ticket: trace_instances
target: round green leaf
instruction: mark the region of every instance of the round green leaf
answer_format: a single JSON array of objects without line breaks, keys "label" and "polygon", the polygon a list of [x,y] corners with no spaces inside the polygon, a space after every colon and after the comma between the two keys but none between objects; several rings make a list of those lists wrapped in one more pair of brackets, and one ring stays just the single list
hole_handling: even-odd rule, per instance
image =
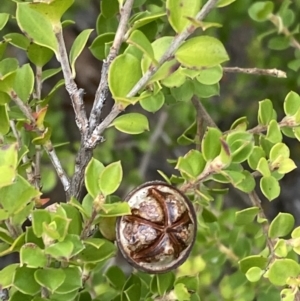
[{"label": "round green leaf", "polygon": [[50,61],[50,60],[53,56],[54,52],[50,49],[34,43],[31,43],[27,49],[27,54],[30,61],[34,64],[40,67],[43,67],[46,63]]},{"label": "round green leaf", "polygon": [[200,98],[209,98],[213,96],[220,95],[220,87],[219,83],[212,85],[206,85],[202,84],[196,80],[193,81],[194,87],[194,94],[195,94]]},{"label": "round green leaf", "polygon": [[272,265],[270,267],[268,272],[268,276],[271,283],[278,286],[283,286],[286,284],[289,277],[298,277],[300,272],[300,267],[298,263],[291,259],[276,259]]},{"label": "round green leaf", "polygon": [[139,102],[143,109],[149,112],[151,112],[153,113],[157,111],[163,106],[165,99],[164,94],[160,91],[154,95],[150,95],[152,96],[139,100],[141,101]]},{"label": "round green leaf", "polygon": [[280,212],[273,220],[270,225],[268,234],[270,238],[276,238],[285,236],[289,234],[293,228],[294,226],[295,221],[293,216],[292,215],[288,213],[284,213]]},{"label": "round green leaf", "polygon": [[221,150],[221,144],[220,139],[222,135],[222,134],[219,130],[215,128],[209,127],[206,132],[202,141],[201,146],[204,159],[207,161],[211,160],[218,156]]},{"label": "round green leaf", "polygon": [[258,267],[262,269],[265,269],[266,266],[268,261],[267,258],[264,257],[260,255],[254,255],[246,257],[239,261],[239,265],[242,272],[245,273],[251,268],[254,267]]},{"label": "round green leaf", "polygon": [[272,12],[274,7],[274,3],[270,1],[263,1],[265,2],[260,1],[251,5],[248,11],[248,12],[250,16],[254,21],[261,22],[266,21],[269,17]]},{"label": "round green leaf", "polygon": [[53,293],[58,287],[62,285],[66,277],[65,273],[64,273],[63,269],[45,268],[44,269],[40,269],[36,271],[34,275],[35,279],[41,286],[46,288],[51,292]]},{"label": "round green leaf", "polygon": [[259,146],[254,146],[252,152],[248,158],[248,161],[247,161],[250,167],[254,170],[256,171],[259,160],[263,157],[265,157],[265,153],[263,149]]},{"label": "round green leaf", "polygon": [[192,38],[187,41],[181,46],[179,48],[175,54],[176,59],[182,64],[187,67],[212,67],[220,64],[228,60],[229,58],[225,49],[223,45],[220,41],[215,38],[208,36],[202,36],[198,37]]},{"label": "round green leaf", "polygon": [[250,268],[246,273],[246,276],[249,281],[251,282],[255,282],[259,281],[264,272],[263,270],[262,270],[258,267],[254,267]]},{"label": "round green leaf", "polygon": [[103,169],[99,177],[99,186],[101,191],[105,196],[114,193],[118,188],[122,180],[123,174],[121,163],[122,162],[118,161],[110,164]]},{"label": "round green leaf", "polygon": [[109,86],[112,94],[116,101],[119,99],[126,98],[127,95],[137,82],[141,78],[142,74],[139,60],[133,56],[129,54],[122,54],[115,59],[112,63],[109,70],[108,77]]},{"label": "round green leaf", "polygon": [[7,13],[0,13],[0,30],[2,30],[6,24],[9,18],[9,14]]},{"label": "round green leaf", "polygon": [[115,33],[105,32],[107,33],[102,34],[95,38],[93,42],[89,48],[92,54],[99,60],[103,60],[106,58],[105,51],[105,44],[113,41],[115,36]]},{"label": "round green leaf", "polygon": [[144,115],[137,113],[130,113],[117,117],[111,124],[111,126],[113,126],[120,131],[129,134],[139,134],[149,130],[149,124],[147,119]]},{"label": "round green leaf", "polygon": [[82,274],[81,270],[79,267],[71,266],[73,267],[64,268],[63,271],[65,275],[65,279],[63,283],[54,291],[59,294],[64,294],[76,291],[81,287],[82,287],[82,277],[81,279]]},{"label": "round green leaf", "polygon": [[47,262],[47,259],[45,255],[43,250],[33,243],[28,243],[24,245],[23,245],[20,251],[20,259],[21,265],[27,264],[25,265],[28,267],[33,268],[42,267],[46,266]]},{"label": "round green leaf", "polygon": [[280,157],[283,159],[288,158],[289,158],[290,154],[290,151],[287,145],[283,143],[277,143],[271,148],[269,157],[272,162],[276,160]]},{"label": "round green leaf", "polygon": [[188,18],[188,17],[192,18],[196,16],[196,15],[200,9],[201,4],[201,0],[187,0],[183,1],[179,0],[167,0],[166,2],[166,6],[168,13],[168,19],[170,24],[175,31],[175,32],[179,33],[183,31],[187,26],[191,24],[191,22]]},{"label": "round green leaf", "polygon": [[3,38],[7,41],[12,45],[18,48],[25,50],[29,47],[30,43],[29,39],[24,36],[23,34],[17,33],[9,33],[3,37]]},{"label": "round green leaf", "polygon": [[252,207],[236,212],[235,215],[235,223],[238,225],[245,225],[253,222],[259,211],[259,208],[257,207]]},{"label": "round green leaf", "polygon": [[262,192],[269,201],[271,201],[279,196],[280,192],[280,187],[278,181],[272,176],[265,176],[261,178],[260,183],[260,187]]},{"label": "round green leaf", "polygon": [[13,283],[15,288],[21,292],[28,295],[33,295],[37,294],[40,290],[41,289],[39,284],[35,281],[34,276],[36,269],[34,269],[26,267],[20,267],[16,269]]},{"label": "round green leaf", "polygon": [[19,264],[11,264],[3,268],[0,272],[0,286],[2,289],[10,287],[12,285],[13,281],[14,274],[17,267],[19,267]]},{"label": "round green leaf", "polygon": [[258,123],[264,125],[268,125],[271,120],[272,120],[273,110],[273,105],[271,101],[272,100],[266,99],[265,100],[259,101],[258,118]]},{"label": "round green leaf", "polygon": [[196,78],[199,82],[205,85],[212,85],[218,83],[221,79],[223,75],[223,70],[221,66],[219,65],[216,66],[211,68],[201,70],[199,74]]},{"label": "round green leaf", "polygon": [[93,158],[92,158],[90,162],[88,164],[85,171],[85,185],[89,194],[94,198],[100,193],[100,189],[98,179],[100,175],[104,168],[104,165],[99,161]]},{"label": "round green leaf", "polygon": [[300,96],[296,92],[292,91],[288,93],[284,101],[284,111],[287,116],[291,116],[295,114],[300,108]]}]

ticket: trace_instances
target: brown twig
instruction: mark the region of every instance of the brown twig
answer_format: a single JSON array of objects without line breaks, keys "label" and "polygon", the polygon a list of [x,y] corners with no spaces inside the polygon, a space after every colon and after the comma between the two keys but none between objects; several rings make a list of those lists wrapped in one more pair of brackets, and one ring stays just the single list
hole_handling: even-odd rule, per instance
[{"label": "brown twig", "polygon": [[89,129],[88,119],[87,118],[83,101],[83,96],[84,92],[83,89],[78,89],[76,84],[73,78],[70,66],[63,36],[62,30],[56,33],[56,38],[58,43],[59,53],[58,59],[61,65],[63,74],[65,81],[65,86],[68,93],[71,99],[73,108],[75,113],[75,120],[78,127],[83,137],[87,137]]},{"label": "brown twig", "polygon": [[287,77],[286,72],[276,69],[267,69],[253,68],[249,68],[231,67],[223,67],[223,71],[226,73],[242,73],[246,74],[257,75],[270,76],[280,78],[285,78]]}]

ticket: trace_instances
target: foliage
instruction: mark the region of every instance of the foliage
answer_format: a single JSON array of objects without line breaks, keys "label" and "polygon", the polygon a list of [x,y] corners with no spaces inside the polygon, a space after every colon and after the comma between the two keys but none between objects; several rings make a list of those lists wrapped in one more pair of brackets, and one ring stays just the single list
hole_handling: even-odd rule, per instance
[{"label": "foliage", "polygon": [[[277,114],[278,107],[261,91],[256,116],[257,124],[252,128],[246,116],[239,116],[226,131],[218,129],[204,106],[205,100],[220,95],[220,82],[226,72],[240,72],[261,75],[285,77],[282,70],[230,68],[224,66],[231,58],[218,35],[223,19],[214,17],[214,13],[224,7],[236,4],[234,0],[185,1],[165,0],[101,0],[101,10],[94,29],[83,29],[74,41],[68,55],[63,37],[63,28],[71,24],[64,16],[77,4],[74,0],[9,1],[14,8],[12,14],[0,12],[0,30],[5,30],[11,21],[20,31],[5,33],[0,45],[0,257],[18,252],[18,263],[7,264],[0,272],[0,297],[5,300],[116,300],[193,300],[295,300],[299,299],[299,279],[300,269],[298,261],[300,233],[292,214],[281,212],[270,222],[264,213],[259,195],[271,202],[281,194],[280,180],[296,168],[285,138],[300,141],[300,96],[294,91],[286,91],[282,106],[284,115]],[[148,138],[147,131],[153,132],[147,117],[151,113],[175,109],[177,116],[184,115],[180,109],[194,107],[196,112],[193,123],[179,129],[182,133],[174,144],[187,146],[186,153],[170,161],[174,173],[170,175],[162,170],[157,171],[165,181],[176,186],[191,199],[197,211],[198,230],[193,250],[187,261],[177,270],[163,274],[152,275],[135,270],[128,272],[124,263],[118,264],[118,250],[114,243],[116,217],[131,214],[130,206],[118,195],[120,183],[126,180],[123,166],[128,162],[113,157],[114,135],[118,131],[128,135],[136,135]],[[273,1],[256,2],[248,8],[250,18],[259,24],[270,20],[274,27],[260,38],[273,34],[267,45],[270,49],[281,50],[291,47],[295,48],[295,59],[287,64],[293,71],[298,71],[300,46],[296,39],[297,27],[293,30],[295,14],[290,7],[290,1],[285,0],[276,11]],[[64,84],[69,94],[81,139],[76,159],[71,156],[71,164],[59,157],[62,153],[54,142],[60,125],[47,118],[54,105],[53,97]],[[78,88],[74,80],[80,71],[76,63],[81,54],[88,49],[97,60],[103,61],[100,82],[89,119],[84,108],[84,91]],[[43,152],[51,163],[65,191],[65,200],[54,200],[54,204],[49,205],[49,200],[43,196],[53,177],[41,159]],[[223,203],[229,186],[246,195],[253,204],[247,208],[224,208]],[[105,118],[101,114],[109,89],[115,104]],[[27,56],[26,64],[11,56],[8,49],[17,49]],[[58,75],[59,79],[45,96],[42,86]],[[59,67],[49,68],[50,61],[59,61]],[[203,20],[215,5],[211,20]],[[136,111],[126,111],[139,105],[143,108]],[[154,146],[141,143],[141,150]],[[84,182],[86,194],[80,197]],[[40,174],[41,166],[48,172]],[[106,150],[102,157],[96,155]]]}]

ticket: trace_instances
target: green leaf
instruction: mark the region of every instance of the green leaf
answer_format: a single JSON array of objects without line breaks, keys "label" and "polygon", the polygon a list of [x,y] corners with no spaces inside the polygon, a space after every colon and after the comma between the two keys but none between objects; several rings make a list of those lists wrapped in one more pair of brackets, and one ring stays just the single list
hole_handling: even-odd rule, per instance
[{"label": "green leaf", "polygon": [[[5,135],[9,132],[10,128],[9,117],[8,118],[7,106],[5,105],[0,105],[0,133],[1,135]],[[6,93],[5,95],[7,95]]]},{"label": "green leaf", "polygon": [[287,145],[283,143],[277,143],[271,148],[269,158],[270,156],[270,160],[273,162],[277,160],[280,158],[284,159],[289,158],[290,154],[290,151]]},{"label": "green leaf", "polygon": [[260,159],[266,156],[266,155],[263,149],[259,146],[254,146],[252,152],[248,158],[247,162],[251,168],[251,169],[256,170]]},{"label": "green leaf", "polygon": [[298,277],[300,272],[300,267],[298,263],[291,259],[276,259],[270,267],[269,266],[268,276],[271,283],[277,286],[282,286],[286,285],[288,278],[293,277]]},{"label": "green leaf", "polygon": [[[51,245],[45,249],[45,254],[49,255],[53,258],[58,260],[67,259],[67,260],[72,257],[74,247],[73,243],[70,241],[66,240],[66,241],[57,242],[57,243]],[[45,226],[44,229],[45,231]]]},{"label": "green leaf", "polygon": [[110,126],[113,126],[120,131],[129,134],[133,135],[135,134],[139,134],[149,130],[149,124],[147,118],[143,115],[139,113],[129,113],[118,117],[112,122]]},{"label": "green leaf", "polygon": [[101,8],[100,10],[103,15],[107,18],[113,17],[115,15],[119,12],[119,5],[117,0],[102,0],[100,6],[101,4]]},{"label": "green leaf", "polygon": [[159,92],[146,98],[141,99],[140,102],[139,102],[142,108],[147,111],[153,113],[159,110],[163,105],[165,101],[165,97],[163,93],[160,90]]},{"label": "green leaf", "polygon": [[279,174],[284,174],[288,173],[297,168],[296,164],[295,163],[292,159],[288,158],[286,158],[281,160],[279,167],[277,170]]},{"label": "green leaf", "polygon": [[93,158],[92,158],[88,165],[87,166],[85,172],[85,185],[89,194],[94,198],[100,193],[99,181],[99,177],[104,168],[104,165],[99,161]]},{"label": "green leaf", "polygon": [[[130,215],[131,213],[131,209],[128,203],[126,202],[115,202],[117,203],[107,204],[103,204],[101,208],[102,209],[99,213],[99,216],[102,217],[113,217],[126,215]],[[96,218],[95,223],[97,220]]]},{"label": "green leaf", "polygon": [[175,285],[174,290],[175,296],[176,296],[178,301],[189,301],[190,299],[190,295],[187,289],[183,283],[179,283]]},{"label": "green leaf", "polygon": [[246,257],[239,261],[239,265],[242,272],[245,273],[252,267],[258,267],[262,269],[262,270],[265,269],[266,266],[268,262],[268,259],[260,255],[254,255]]},{"label": "green leaf", "polygon": [[218,129],[210,127],[208,127],[201,144],[202,153],[205,160],[205,161],[209,161],[217,157],[219,154],[221,150],[221,144],[220,139],[222,135],[222,133]]},{"label": "green leaf", "polygon": [[61,71],[61,70],[60,66],[59,68],[57,68],[45,70],[42,73],[42,82],[43,82],[48,79],[55,75]]},{"label": "green leaf", "polygon": [[99,176],[99,186],[102,193],[105,196],[113,193],[117,190],[122,180],[123,174],[121,163],[122,162],[118,161],[113,163],[112,163],[104,168]]},{"label": "green leaf", "polygon": [[133,274],[131,274],[131,275],[127,280],[124,286],[123,290],[123,294],[126,296],[127,300],[134,301],[140,301],[141,299],[141,281],[139,277]]},{"label": "green leaf", "polygon": [[240,182],[234,185],[234,187],[235,187],[242,191],[246,193],[250,193],[254,189],[256,184],[253,176],[249,171],[245,170],[242,173],[244,177]]},{"label": "green leaf", "polygon": [[174,284],[175,277],[174,272],[167,272],[169,273],[159,274],[154,276],[152,281],[156,281],[157,289],[159,295],[162,296],[171,289]]},{"label": "green leaf", "polygon": [[288,93],[284,101],[284,111],[287,116],[291,116],[297,113],[297,112],[300,108],[300,96],[296,92],[292,91]]},{"label": "green leaf", "polygon": [[16,93],[20,99],[24,102],[27,102],[29,98],[33,91],[34,85],[34,74],[29,64],[25,64],[20,68],[17,71],[13,88]]},{"label": "green leaf", "polygon": [[288,250],[286,241],[283,239],[278,239],[278,240],[275,245],[274,247],[275,255],[282,258],[286,257],[288,253]]},{"label": "green leaf", "polygon": [[106,43],[109,43],[113,41],[115,36],[115,33],[106,32],[108,33],[104,33],[95,38],[90,47],[89,48],[92,54],[99,60],[104,60],[106,57],[105,51],[105,47]]},{"label": "green leaf", "polygon": [[76,76],[75,63],[77,59],[83,50],[93,29],[85,29],[87,30],[83,30],[76,38],[71,48],[69,56],[70,65],[71,65],[73,79]]},{"label": "green leaf", "polygon": [[271,101],[272,100],[266,99],[264,100],[259,102],[258,117],[258,123],[262,125],[268,125],[271,120],[272,120],[273,112],[273,105]]},{"label": "green leaf", "polygon": [[199,75],[196,78],[199,82],[205,85],[212,85],[218,83],[221,79],[223,75],[223,70],[221,66],[219,65],[206,69],[200,71]]},{"label": "green leaf", "polygon": [[294,226],[295,221],[293,216],[292,215],[288,213],[284,213],[280,212],[273,220],[270,225],[268,233],[269,237],[272,238],[284,237],[290,233]]},{"label": "green leaf", "polygon": [[0,13],[0,30],[2,30],[5,26],[9,18],[9,14],[7,13]]},{"label": "green leaf", "polygon": [[142,32],[138,30],[134,30],[126,42],[129,44],[133,45],[143,52],[146,55],[152,60],[154,64],[155,64],[159,63],[155,60],[154,56],[154,52],[151,44],[147,37]]},{"label": "green leaf", "polygon": [[258,267],[251,267],[246,273],[246,275],[247,279],[251,282],[258,282],[261,278],[261,277],[264,273],[265,272]]},{"label": "green leaf", "polygon": [[0,272],[0,286],[2,289],[9,288],[13,283],[13,279],[15,272],[16,268],[20,267],[19,266],[19,264],[10,264],[3,268]]},{"label": "green leaf", "polygon": [[41,209],[37,209],[32,212],[32,222],[33,230],[34,234],[38,237],[42,237],[43,233],[43,223],[49,224],[51,221],[51,216],[49,212],[45,210]]},{"label": "green leaf", "polygon": [[187,18],[192,18],[196,16],[196,15],[199,11],[201,6],[201,0],[186,0],[182,2],[183,1],[177,0],[167,0],[166,3],[167,12],[168,20],[170,24],[175,31],[177,33],[181,33],[187,26],[191,24],[191,21]]},{"label": "green leaf", "polygon": [[194,94],[195,94],[200,98],[209,98],[213,96],[220,95],[219,93],[220,91],[220,87],[219,83],[212,85],[206,85],[202,84],[199,82],[194,80],[193,82],[194,88]]},{"label": "green leaf", "polygon": [[183,174],[187,176],[190,178],[194,179],[201,174],[201,173],[204,169],[206,164],[206,162],[203,157],[203,156],[199,151],[195,150],[191,150],[183,157],[179,157],[177,164],[175,168],[176,169],[177,169]]},{"label": "green leaf", "polygon": [[179,48],[175,54],[176,59],[182,64],[187,67],[197,68],[202,67],[212,67],[220,64],[230,59],[229,58],[225,49],[223,45],[220,41],[215,38],[208,36],[201,36],[192,38],[187,41],[181,46]]},{"label": "green leaf", "polygon": [[165,87],[174,88],[182,86],[186,81],[186,77],[185,72],[183,72],[184,69],[180,67],[179,68],[168,76],[166,78],[162,79],[161,84],[165,86]]},{"label": "green leaf", "polygon": [[266,139],[273,143],[277,143],[282,141],[282,135],[279,124],[278,124],[276,120],[272,119],[270,123],[269,123],[267,132]]},{"label": "green leaf", "polygon": [[288,37],[282,36],[278,36],[280,37],[274,37],[269,40],[268,44],[268,48],[272,49],[273,50],[284,50],[290,47],[290,38]]},{"label": "green leaf", "polygon": [[38,283],[43,287],[44,287],[50,291],[51,293],[55,292],[57,288],[61,286],[65,280],[66,276],[63,269],[47,268],[43,268],[45,269],[40,269],[35,272],[34,277],[37,282]]},{"label": "green leaf", "polygon": [[178,87],[174,87],[170,89],[172,96],[178,101],[182,101],[189,102],[193,95],[193,85],[192,81],[188,80],[186,80],[183,84]]},{"label": "green leaf", "polygon": [[278,181],[272,176],[263,176],[260,181],[260,187],[262,192],[269,201],[271,201],[279,196],[280,192],[280,187]]},{"label": "green leaf", "polygon": [[2,80],[4,79],[8,76],[12,74],[17,70],[19,65],[18,61],[14,58],[7,58],[0,61],[0,80]]},{"label": "green leaf", "polygon": [[217,7],[224,7],[236,1],[237,0],[219,0],[217,4]]},{"label": "green leaf", "polygon": [[[13,184],[0,189],[0,193],[1,197],[0,203],[5,210],[10,214],[16,214],[20,212],[24,207],[36,197],[40,195],[40,192],[30,185],[25,179],[18,175],[17,176]],[[4,171],[1,169],[1,173]]]},{"label": "green leaf", "polygon": [[82,287],[82,280],[81,276],[82,273],[80,268],[78,267],[72,266],[74,267],[70,267],[62,269],[65,275],[65,279],[61,286],[60,286],[56,289],[55,290],[56,293],[61,294],[66,294],[77,290]]},{"label": "green leaf", "polygon": [[[15,272],[13,283],[15,288],[21,292],[25,294],[33,296],[33,295],[37,294],[40,290],[41,289],[39,284],[35,281],[34,276],[36,269],[34,269],[26,267],[18,267]],[[26,281],[23,280],[26,279]]]},{"label": "green leaf", "polygon": [[252,207],[236,212],[235,215],[235,224],[240,225],[246,225],[252,223],[259,212],[259,208],[257,207]]},{"label": "green leaf", "polygon": [[21,265],[27,264],[26,265],[27,267],[32,268],[45,267],[47,264],[47,259],[45,255],[43,250],[33,243],[28,243],[24,245],[23,245],[20,251],[20,261]]},{"label": "green leaf", "polygon": [[2,37],[12,45],[18,48],[25,50],[29,47],[30,43],[29,39],[24,36],[23,34],[17,33],[9,33]]},{"label": "green leaf", "polygon": [[112,94],[116,101],[128,101],[127,95],[134,86],[142,76],[142,74],[139,60],[133,56],[129,54],[122,54],[117,57],[112,63],[109,69],[108,78],[109,86]]},{"label": "green leaf", "polygon": [[269,16],[272,14],[274,6],[273,2],[269,1],[263,1],[265,2],[260,1],[258,2],[256,2],[250,6],[248,12],[250,16],[254,21],[261,22],[268,20]]},{"label": "green leaf", "polygon": [[30,3],[22,3],[18,2],[17,5],[16,18],[19,26],[22,31],[27,33],[28,36],[37,44],[48,48],[55,52],[58,56],[58,46],[54,32],[51,25],[50,21],[46,18],[40,13],[33,9],[32,8],[33,5],[30,5]]},{"label": "green leaf", "polygon": [[68,232],[69,234],[80,235],[80,234],[82,230],[82,218],[80,213],[78,209],[70,203],[64,204],[66,203],[61,203],[61,207],[63,208],[66,213],[67,217],[70,221],[69,227],[68,228]]},{"label": "green leaf", "polygon": [[116,266],[113,266],[109,267],[105,274],[106,277],[110,284],[114,286],[117,290],[121,290],[123,287],[126,281],[126,277],[123,271],[120,267]]},{"label": "green leaf", "polygon": [[257,165],[256,170],[260,172],[263,176],[268,177],[271,175],[270,167],[269,166],[268,162],[265,157],[261,157],[258,162]]},{"label": "green leaf", "polygon": [[54,52],[50,49],[34,43],[31,43],[27,49],[27,54],[30,61],[37,66],[42,67],[47,63],[48,63],[53,56]]}]

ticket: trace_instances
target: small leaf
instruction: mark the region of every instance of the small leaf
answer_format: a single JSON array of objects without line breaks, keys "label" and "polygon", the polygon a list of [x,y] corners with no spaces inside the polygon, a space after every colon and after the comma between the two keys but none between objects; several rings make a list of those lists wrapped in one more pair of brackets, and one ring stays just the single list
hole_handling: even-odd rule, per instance
[{"label": "small leaf", "polygon": [[295,163],[292,159],[288,158],[286,158],[281,160],[278,170],[277,170],[279,174],[284,174],[288,173],[297,168],[296,164]]},{"label": "small leaf", "polygon": [[278,124],[276,120],[272,119],[274,120],[271,120],[268,126],[267,135],[266,134],[266,139],[273,143],[277,143],[282,141],[282,135],[279,124]]},{"label": "small leaf", "polygon": [[220,64],[228,60],[229,58],[225,49],[223,45],[220,41],[215,38],[208,36],[202,36],[198,37],[195,37],[188,40],[181,46],[179,48],[175,54],[176,59],[182,64],[187,67],[212,67]]},{"label": "small leaf", "polygon": [[74,79],[76,75],[75,64],[75,63],[77,59],[83,50],[93,29],[88,29],[84,30],[78,35],[73,43],[72,47],[70,51],[69,58],[72,71],[72,75]]},{"label": "small leaf", "polygon": [[2,37],[12,45],[18,48],[25,50],[29,47],[30,43],[29,39],[24,36],[23,34],[17,33],[9,33]]},{"label": "small leaf", "polygon": [[223,70],[221,66],[219,65],[216,66],[211,68],[201,70],[199,74],[196,78],[199,82],[205,85],[212,85],[218,83],[221,79],[223,75]]},{"label": "small leaf", "polygon": [[35,272],[34,277],[37,282],[38,283],[43,287],[47,289],[52,293],[56,291],[56,289],[62,285],[66,277],[66,276],[63,269],[47,268],[43,268],[45,269],[40,269]]},{"label": "small leaf", "polygon": [[245,273],[252,267],[258,267],[264,270],[268,262],[267,258],[264,257],[260,255],[253,255],[251,256],[246,257],[239,261],[239,265],[242,272]]},{"label": "small leaf", "polygon": [[9,14],[7,13],[0,13],[0,30],[2,30],[6,24],[9,18]]},{"label": "small leaf", "polygon": [[147,111],[153,113],[159,110],[163,105],[165,101],[165,97],[163,93],[160,90],[159,92],[146,98],[141,99],[140,102],[139,102],[142,108]]},{"label": "small leaf", "polygon": [[254,146],[252,152],[248,158],[247,163],[248,161],[249,166],[254,170],[256,170],[258,165],[258,163],[261,158],[266,156],[264,150],[259,146]]},{"label": "small leaf", "polygon": [[188,291],[183,283],[177,283],[174,288],[174,292],[176,296],[178,301],[189,301],[190,299],[190,295]]},{"label": "small leaf", "polygon": [[27,3],[22,3],[18,2],[17,5],[16,18],[19,26],[21,30],[27,34],[37,44],[48,48],[52,50],[58,55],[58,45],[50,21],[42,15],[42,14],[31,8],[30,3],[26,2]]},{"label": "small leaf", "polygon": [[256,169],[258,171],[264,176],[267,177],[271,175],[270,167],[269,166],[268,162],[265,157],[262,157],[258,162]]},{"label": "small leaf", "polygon": [[25,64],[19,69],[17,71],[13,88],[22,101],[27,102],[29,98],[33,91],[34,85],[34,74],[29,64]]},{"label": "small leaf", "polygon": [[105,51],[105,47],[106,43],[112,42],[114,40],[115,34],[115,33],[106,32],[96,37],[89,48],[92,54],[99,60],[104,60],[106,57]]},{"label": "small leaf", "polygon": [[[10,128],[9,117],[8,118],[7,106],[5,105],[0,105],[0,133],[1,135],[5,135],[9,132]],[[7,95],[6,93],[5,95]]]},{"label": "small leaf", "polygon": [[0,270],[0,286],[2,289],[9,288],[13,283],[13,279],[15,272],[16,268],[19,267],[19,264],[10,264]]},{"label": "small leaf", "polygon": [[111,126],[113,126],[120,131],[129,134],[139,134],[149,130],[149,124],[147,119],[144,115],[137,113],[130,113],[117,117],[111,124]]},{"label": "small leaf", "polygon": [[[13,284],[16,289],[25,294],[33,296],[33,295],[37,294],[40,290],[41,289],[39,284],[35,281],[34,276],[36,269],[34,269],[26,267],[18,267],[15,272]],[[26,279],[26,281],[23,280]]]},{"label": "small leaf", "polygon": [[284,158],[289,158],[290,154],[290,151],[287,145],[283,143],[277,143],[271,148],[269,157],[272,162],[276,161],[279,158],[286,159]]},{"label": "small leaf", "polygon": [[295,221],[293,216],[292,215],[288,213],[284,213],[280,212],[273,220],[270,225],[269,229],[269,233],[268,233],[270,238],[274,238],[283,237],[289,234],[293,228],[294,226]]},{"label": "small leaf", "polygon": [[53,56],[54,52],[50,49],[34,43],[31,43],[27,49],[27,54],[30,61],[34,64],[40,67],[42,67],[47,63],[48,63]]},{"label": "small leaf", "polygon": [[166,3],[167,12],[168,20],[170,24],[177,34],[183,31],[187,26],[191,24],[191,23],[188,18],[189,17],[191,18],[196,16],[196,15],[200,9],[201,5],[201,0],[187,0],[183,1],[179,0],[167,0]]},{"label": "small leaf", "polygon": [[256,2],[250,6],[248,12],[250,16],[254,21],[261,22],[266,21],[272,13],[273,11],[274,6],[273,2],[269,1],[263,1],[265,2],[260,1],[258,2]]},{"label": "small leaf", "polygon": [[197,81],[193,81],[194,89],[194,94],[195,94],[200,98],[209,98],[213,96],[220,95],[220,87],[219,83],[212,85],[204,85]]},{"label": "small leaf", "polygon": [[260,187],[262,192],[269,201],[271,201],[279,196],[280,192],[280,187],[278,181],[272,176],[263,176],[260,181]]},{"label": "small leaf", "polygon": [[218,156],[221,150],[221,145],[220,138],[223,134],[219,130],[215,128],[209,127],[206,132],[202,141],[201,146],[203,156],[206,161],[212,160]]},{"label": "small leaf", "polygon": [[271,120],[272,120],[273,112],[273,105],[271,101],[272,100],[266,99],[264,100],[259,102],[258,119],[258,123],[264,125],[268,125]]},{"label": "small leaf", "polygon": [[65,275],[65,279],[61,286],[58,287],[55,291],[56,293],[61,294],[66,294],[77,290],[82,287],[82,281],[81,276],[82,273],[80,268],[75,266],[73,266],[66,268],[62,269]]},{"label": "small leaf", "polygon": [[297,112],[300,108],[300,96],[296,92],[292,91],[288,93],[284,101],[284,111],[287,116],[292,116],[297,113]]},{"label": "small leaf", "polygon": [[104,168],[104,165],[99,161],[93,158],[92,158],[90,162],[88,164],[85,171],[85,185],[89,194],[94,198],[100,193],[99,181],[98,180],[100,175]]},{"label": "small leaf", "polygon": [[59,68],[57,68],[45,70],[42,73],[42,82],[43,82],[48,79],[55,75],[61,71],[61,70],[60,66]]},{"label": "small leaf", "polygon": [[104,168],[99,176],[99,187],[104,196],[114,193],[118,188],[122,180],[123,174],[122,167],[120,161],[112,163]]},{"label": "small leaf", "polygon": [[125,98],[126,100],[127,95],[134,86],[142,76],[142,74],[139,60],[133,56],[129,54],[123,54],[114,59],[109,69],[108,80],[110,89],[112,94],[116,101]]},{"label": "small leaf", "polygon": [[300,267],[298,263],[291,259],[284,258],[286,259],[276,259],[270,267],[269,266],[268,276],[271,283],[277,286],[282,286],[286,285],[288,278],[293,277],[298,277],[300,272]]},{"label": "small leaf", "polygon": [[[129,204],[126,202],[115,202],[117,203],[107,204],[103,204],[101,209],[103,209],[99,212],[99,216],[102,217],[114,217],[118,216],[129,215],[131,214],[131,210]],[[95,222],[95,224],[97,220],[96,218]]]},{"label": "small leaf", "polygon": [[264,271],[262,270],[258,267],[251,267],[246,273],[246,275],[247,279],[251,282],[256,282],[260,280],[262,275],[264,274]]},{"label": "small leaf", "polygon": [[240,225],[244,225],[252,223],[257,215],[259,211],[259,208],[257,207],[252,207],[236,212],[235,215],[235,224]]},{"label": "small leaf", "polygon": [[23,245],[20,251],[20,261],[21,265],[27,264],[26,265],[27,267],[34,268],[41,267],[45,267],[47,263],[47,259],[43,251],[36,245],[32,243],[28,243],[24,245]]}]

